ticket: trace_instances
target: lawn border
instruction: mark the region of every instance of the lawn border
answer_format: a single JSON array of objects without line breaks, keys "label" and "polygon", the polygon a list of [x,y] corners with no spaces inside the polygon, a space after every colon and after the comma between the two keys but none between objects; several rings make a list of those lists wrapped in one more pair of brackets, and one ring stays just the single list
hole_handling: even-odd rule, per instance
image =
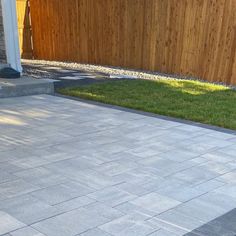
[{"label": "lawn border", "polygon": [[157,114],[149,112],[134,109],[120,106],[101,102],[77,97],[66,95],[61,94],[55,91],[54,96],[55,96],[59,97],[76,101],[84,102],[85,103],[114,109],[122,111],[124,111],[137,114],[142,115],[149,117],[158,118],[163,120],[176,122],[188,125],[190,125],[198,127],[212,130],[220,132],[229,134],[234,135],[236,136],[236,130],[233,130],[225,128],[207,124],[205,124],[189,120],[167,116]]}]

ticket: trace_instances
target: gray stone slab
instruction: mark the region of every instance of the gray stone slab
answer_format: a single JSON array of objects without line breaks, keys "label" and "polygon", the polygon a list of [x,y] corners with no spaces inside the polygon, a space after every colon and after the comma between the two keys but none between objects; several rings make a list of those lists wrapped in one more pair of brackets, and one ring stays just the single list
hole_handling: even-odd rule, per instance
[{"label": "gray stone slab", "polygon": [[[2,162],[0,163],[0,167],[1,171],[6,171],[7,169],[7,172],[12,174],[13,172],[13,174],[18,171],[24,170],[24,168],[19,166],[15,164],[14,165],[14,161],[16,161],[15,159],[13,160]],[[17,160],[22,159],[22,158],[16,156],[16,158]],[[7,155],[12,155],[11,152]]]},{"label": "gray stone slab", "polygon": [[45,188],[50,186],[55,185],[69,181],[69,179],[64,176],[60,175],[49,170],[43,167],[39,167],[37,168],[30,169],[23,171],[21,171],[14,174],[18,177],[19,177],[24,180],[37,186],[41,188]]},{"label": "gray stone slab", "polygon": [[101,190],[97,191],[88,195],[91,198],[104,203],[108,205],[113,207],[115,206],[131,200],[137,197],[137,196],[124,191],[119,189],[115,187],[111,187]]},{"label": "gray stone slab", "polygon": [[16,176],[7,172],[3,171],[1,171],[0,174],[0,183],[2,183],[16,180],[18,178]]},{"label": "gray stone slab", "polygon": [[179,212],[174,209],[167,211],[155,217],[158,219],[171,225],[175,225],[182,229],[186,231],[191,231],[195,229],[200,227],[200,226],[204,225],[204,222],[196,218],[194,218]]},{"label": "gray stone slab", "polygon": [[216,179],[223,182],[227,183],[236,184],[236,171],[234,171],[221,175],[218,177]]},{"label": "gray stone slab", "polygon": [[48,203],[48,204],[53,205],[70,200],[74,198],[86,195],[94,191],[88,187],[76,182],[67,182],[62,184],[61,184],[42,189],[33,192],[31,195],[39,199]]},{"label": "gray stone slab", "polygon": [[178,147],[181,147],[186,150],[195,152],[196,153],[203,154],[214,151],[217,147],[213,144],[211,144],[207,142],[196,142],[195,140],[191,139],[187,141],[189,142],[189,144],[185,142],[188,140],[184,140],[183,142],[177,144]]},{"label": "gray stone slab", "polygon": [[[26,157],[28,158],[23,158],[11,161],[10,164],[12,164],[20,169],[19,170],[19,171],[22,170],[26,169],[39,167],[46,164],[50,163],[49,161],[38,157],[38,156],[34,155],[36,156]],[[38,145],[40,145],[39,142]],[[46,143],[46,138],[45,141]]]},{"label": "gray stone slab", "polygon": [[28,225],[39,221],[56,215],[62,212],[62,210],[56,208],[29,195],[21,195],[23,196],[19,196],[12,198],[6,200],[0,201],[0,209],[5,212],[9,214],[22,222]]},{"label": "gray stone slab", "polygon": [[140,157],[141,158],[145,158],[159,154],[163,152],[163,151],[158,148],[156,148],[148,146],[136,146],[138,147],[128,150],[127,151],[127,152],[135,155]]},{"label": "gray stone slab", "polygon": [[187,161],[181,162],[175,161],[160,157],[158,155],[156,156],[144,159],[138,162],[140,164],[149,167],[155,168],[159,174],[157,175],[165,177],[171,175],[172,175],[181,171],[186,170],[199,164],[199,162],[198,164],[199,158],[197,158],[197,162],[193,159]]},{"label": "gray stone slab", "polygon": [[163,178],[159,176],[159,171],[154,168],[148,167],[139,166],[138,168],[134,169],[124,173],[117,175],[112,178],[116,181],[117,181],[117,184],[125,183],[138,184],[140,185],[145,183],[149,181],[151,181],[155,182],[155,184],[159,183],[163,181]]},{"label": "gray stone slab", "polygon": [[195,158],[199,156],[199,153],[196,153],[184,150],[182,148],[180,149],[176,149],[163,153],[158,156],[165,158],[166,158],[170,160],[181,162],[188,160],[194,159]]},{"label": "gray stone slab", "polygon": [[164,229],[161,229],[149,235],[150,236],[180,236],[180,234],[176,234],[172,232],[168,231]]},{"label": "gray stone slab", "polygon": [[128,228],[123,230],[117,234],[114,235],[125,236],[134,236],[132,235],[139,236],[144,236],[148,235],[156,230],[145,223],[138,223]]},{"label": "gray stone slab", "polygon": [[176,178],[180,180],[186,181],[192,184],[196,184],[196,185],[212,179],[215,178],[220,175],[220,173],[210,170],[206,170],[206,168],[200,166],[196,166],[191,168],[190,168],[177,173],[172,176],[174,178]]},{"label": "gray stone slab", "polygon": [[5,212],[1,211],[0,212],[0,235],[6,234],[17,229],[21,228],[25,226],[25,224],[21,222]]},{"label": "gray stone slab", "polygon": [[84,206],[88,205],[95,202],[95,200],[87,197],[88,196],[83,196],[81,197],[73,198],[73,199],[59,203],[60,204],[56,204],[56,208],[61,210],[59,211],[61,211],[65,212],[77,209]]},{"label": "gray stone slab", "polygon": [[116,185],[116,187],[132,194],[139,196],[141,196],[151,192],[153,190],[147,190],[149,189],[145,188],[145,185],[144,184],[134,183],[128,183],[124,182],[126,183],[122,183],[118,185]]},{"label": "gray stone slab", "polygon": [[71,153],[64,151],[58,152],[58,148],[57,150],[55,146],[44,149],[39,149],[37,153],[37,155],[41,158],[48,160],[49,160],[50,163],[64,160],[74,158],[78,155],[75,153]]},{"label": "gray stone slab", "polygon": [[[229,211],[230,211],[235,208],[236,208],[236,200],[234,196],[231,196],[231,195],[224,192],[218,192],[218,188],[216,191],[210,192],[206,194],[205,194],[198,198],[200,200],[204,201],[210,205],[210,204],[214,205],[219,208],[221,208],[224,214]],[[235,190],[233,189],[231,190],[231,188],[230,187],[230,192]],[[222,189],[224,187],[223,185]]]},{"label": "gray stone slab", "polygon": [[205,193],[204,191],[200,189],[196,189],[192,187],[188,186],[183,186],[181,187],[177,186],[176,188],[162,188],[156,191],[156,192],[165,196],[167,196],[171,198],[181,202],[185,202],[197,197],[200,196]]},{"label": "gray stone slab", "polygon": [[185,181],[179,180],[175,178],[171,178],[173,177],[171,176],[168,177],[159,179],[149,179],[151,180],[144,183],[143,184],[145,188],[146,189],[150,191],[148,192],[155,192],[162,191],[163,188],[163,191],[172,191],[172,189],[181,189],[186,187],[191,186],[191,184]]},{"label": "gray stone slab", "polygon": [[231,161],[234,161],[235,159],[234,157],[221,152],[216,151],[212,151],[214,152],[207,153],[201,156],[204,158],[210,161],[212,161],[222,163],[227,163]]},{"label": "gray stone slab", "polygon": [[1,199],[5,199],[18,196],[32,192],[38,189],[40,189],[39,188],[22,180],[19,179],[19,180],[10,181],[10,182],[1,183],[0,186],[0,197]]},{"label": "gray stone slab", "polygon": [[222,175],[223,174],[227,173],[231,171],[235,170],[236,166],[233,162],[226,163],[223,165],[217,162],[213,161],[207,161],[209,162],[202,163],[200,166],[200,168],[202,168],[206,171],[211,172]]},{"label": "gray stone slab", "polygon": [[[25,149],[21,149],[19,148],[18,147],[17,152],[13,149],[12,151],[12,149],[7,151],[4,151],[0,149],[0,157],[1,155],[0,163],[4,163],[5,161],[5,164],[9,162],[8,161],[14,160],[24,157],[28,155],[32,155],[28,153],[27,152]],[[19,130],[17,129],[13,129],[13,131],[12,131],[14,134],[19,133]],[[10,135],[11,131],[10,132],[10,128],[7,128],[8,131],[8,135]],[[5,142],[6,138],[3,137],[2,138]],[[1,129],[4,130],[5,130],[6,133],[6,129]]]},{"label": "gray stone slab", "polygon": [[122,212],[117,209],[111,207],[101,203],[97,202],[93,203],[83,207],[88,210],[95,215],[100,215],[111,220],[113,220],[120,217],[124,215]]},{"label": "gray stone slab", "polygon": [[175,207],[179,205],[181,203],[178,201],[165,196],[155,193],[151,193],[137,198],[135,200],[131,201],[131,203],[144,208],[150,211],[153,211],[157,213],[161,213],[167,210]]},{"label": "gray stone slab", "polygon": [[205,193],[208,192],[212,191],[221,187],[224,185],[225,185],[225,183],[217,180],[216,179],[212,179],[212,180],[207,181],[201,184],[194,186],[195,189],[201,191]]},{"label": "gray stone slab", "polygon": [[226,185],[225,185],[215,190],[215,192],[220,193],[224,193],[222,194],[227,195],[231,197],[236,199],[236,184],[228,184]]},{"label": "gray stone slab", "polygon": [[112,235],[100,229],[97,228],[89,230],[84,233],[80,234],[80,236],[112,236]]},{"label": "gray stone slab", "polygon": [[137,221],[130,216],[125,216],[120,218],[119,218],[101,226],[99,228],[113,235],[120,233],[123,230],[132,227],[136,222]]},{"label": "gray stone slab", "polygon": [[234,145],[230,145],[230,146],[219,149],[218,150],[219,152],[224,154],[229,155],[233,157],[236,157],[236,148],[235,143]]},{"label": "gray stone slab", "polygon": [[204,201],[204,199],[194,199],[190,201],[182,204],[176,207],[176,210],[181,213],[187,215],[187,216],[196,218],[204,223],[206,223],[226,213],[227,211],[210,201]]},{"label": "gray stone slab", "polygon": [[121,180],[108,176],[103,173],[100,173],[95,171],[91,169],[84,169],[86,170],[74,171],[75,172],[65,171],[67,172],[61,171],[65,174],[64,175],[84,185],[86,185],[90,188],[98,190],[113,186],[122,182]]},{"label": "gray stone slab", "polygon": [[104,173],[107,175],[112,176],[120,174],[136,168],[139,166],[133,161],[125,160],[119,160],[112,162],[108,162],[100,165],[92,169],[99,172]]},{"label": "gray stone slab", "polygon": [[137,205],[133,204],[129,202],[124,202],[126,203],[123,203],[115,207],[115,209],[117,209],[124,214],[130,215],[137,214],[146,215],[147,218],[150,218],[156,215],[156,212],[148,210]]},{"label": "gray stone slab", "polygon": [[43,234],[36,230],[31,227],[24,227],[26,228],[22,228],[10,233],[11,236],[47,236]]},{"label": "gray stone slab", "polygon": [[87,231],[100,225],[107,223],[110,220],[100,215],[96,215],[96,218],[92,212],[86,209],[80,208],[81,209],[74,210],[54,217],[41,221],[38,223],[32,225],[32,227],[48,236],[73,236]]},{"label": "gray stone slab", "polygon": [[[165,231],[166,235],[176,235],[181,236],[179,235],[184,235],[189,232],[185,229],[180,227],[180,226],[173,224],[167,222],[157,218],[158,217],[154,217],[148,220],[147,219],[147,223],[153,227],[154,227],[158,230],[154,233],[155,236],[155,233],[160,233],[161,236]],[[160,229],[160,232],[159,231]]]},{"label": "gray stone slab", "polygon": [[137,215],[127,215],[114,220],[107,223],[99,227],[101,229],[113,235],[141,235],[146,235],[151,233],[155,231],[155,229],[147,224],[145,222],[146,216],[135,214]]}]

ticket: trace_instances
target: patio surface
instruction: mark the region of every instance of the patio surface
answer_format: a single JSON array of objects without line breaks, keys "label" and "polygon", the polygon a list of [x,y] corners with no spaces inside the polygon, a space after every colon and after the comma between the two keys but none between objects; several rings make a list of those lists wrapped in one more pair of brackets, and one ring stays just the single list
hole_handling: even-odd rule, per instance
[{"label": "patio surface", "polygon": [[209,236],[236,235],[236,135],[196,126],[111,108],[49,95],[39,95],[37,96],[0,99],[0,235],[9,236],[122,236],[174,236],[182,235],[195,236],[200,235]]}]

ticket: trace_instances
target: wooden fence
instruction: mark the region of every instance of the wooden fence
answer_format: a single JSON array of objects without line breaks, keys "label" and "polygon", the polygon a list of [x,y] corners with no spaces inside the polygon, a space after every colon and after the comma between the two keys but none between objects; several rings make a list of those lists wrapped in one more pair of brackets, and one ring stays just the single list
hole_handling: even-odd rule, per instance
[{"label": "wooden fence", "polygon": [[18,25],[19,39],[21,55],[24,58],[29,58],[29,59],[33,58],[32,42],[31,26],[30,18],[29,5],[29,1],[25,0],[18,0],[16,1],[17,5],[17,11]]},{"label": "wooden fence", "polygon": [[158,71],[173,74],[185,75],[213,81],[236,84],[236,0],[230,0],[30,0],[30,6],[32,25],[34,58],[40,59],[81,62],[141,69]]}]

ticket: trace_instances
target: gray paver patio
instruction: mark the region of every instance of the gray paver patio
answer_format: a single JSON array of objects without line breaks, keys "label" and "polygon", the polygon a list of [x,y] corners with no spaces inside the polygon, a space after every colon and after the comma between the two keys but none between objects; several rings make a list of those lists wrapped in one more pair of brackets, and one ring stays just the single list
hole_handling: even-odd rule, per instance
[{"label": "gray paver patio", "polygon": [[144,236],[175,236],[186,235],[197,236],[220,235],[225,232],[230,236],[236,236],[235,220],[236,216],[236,135],[192,125],[113,108],[47,95],[40,95],[0,100],[0,235],[15,236]]}]

